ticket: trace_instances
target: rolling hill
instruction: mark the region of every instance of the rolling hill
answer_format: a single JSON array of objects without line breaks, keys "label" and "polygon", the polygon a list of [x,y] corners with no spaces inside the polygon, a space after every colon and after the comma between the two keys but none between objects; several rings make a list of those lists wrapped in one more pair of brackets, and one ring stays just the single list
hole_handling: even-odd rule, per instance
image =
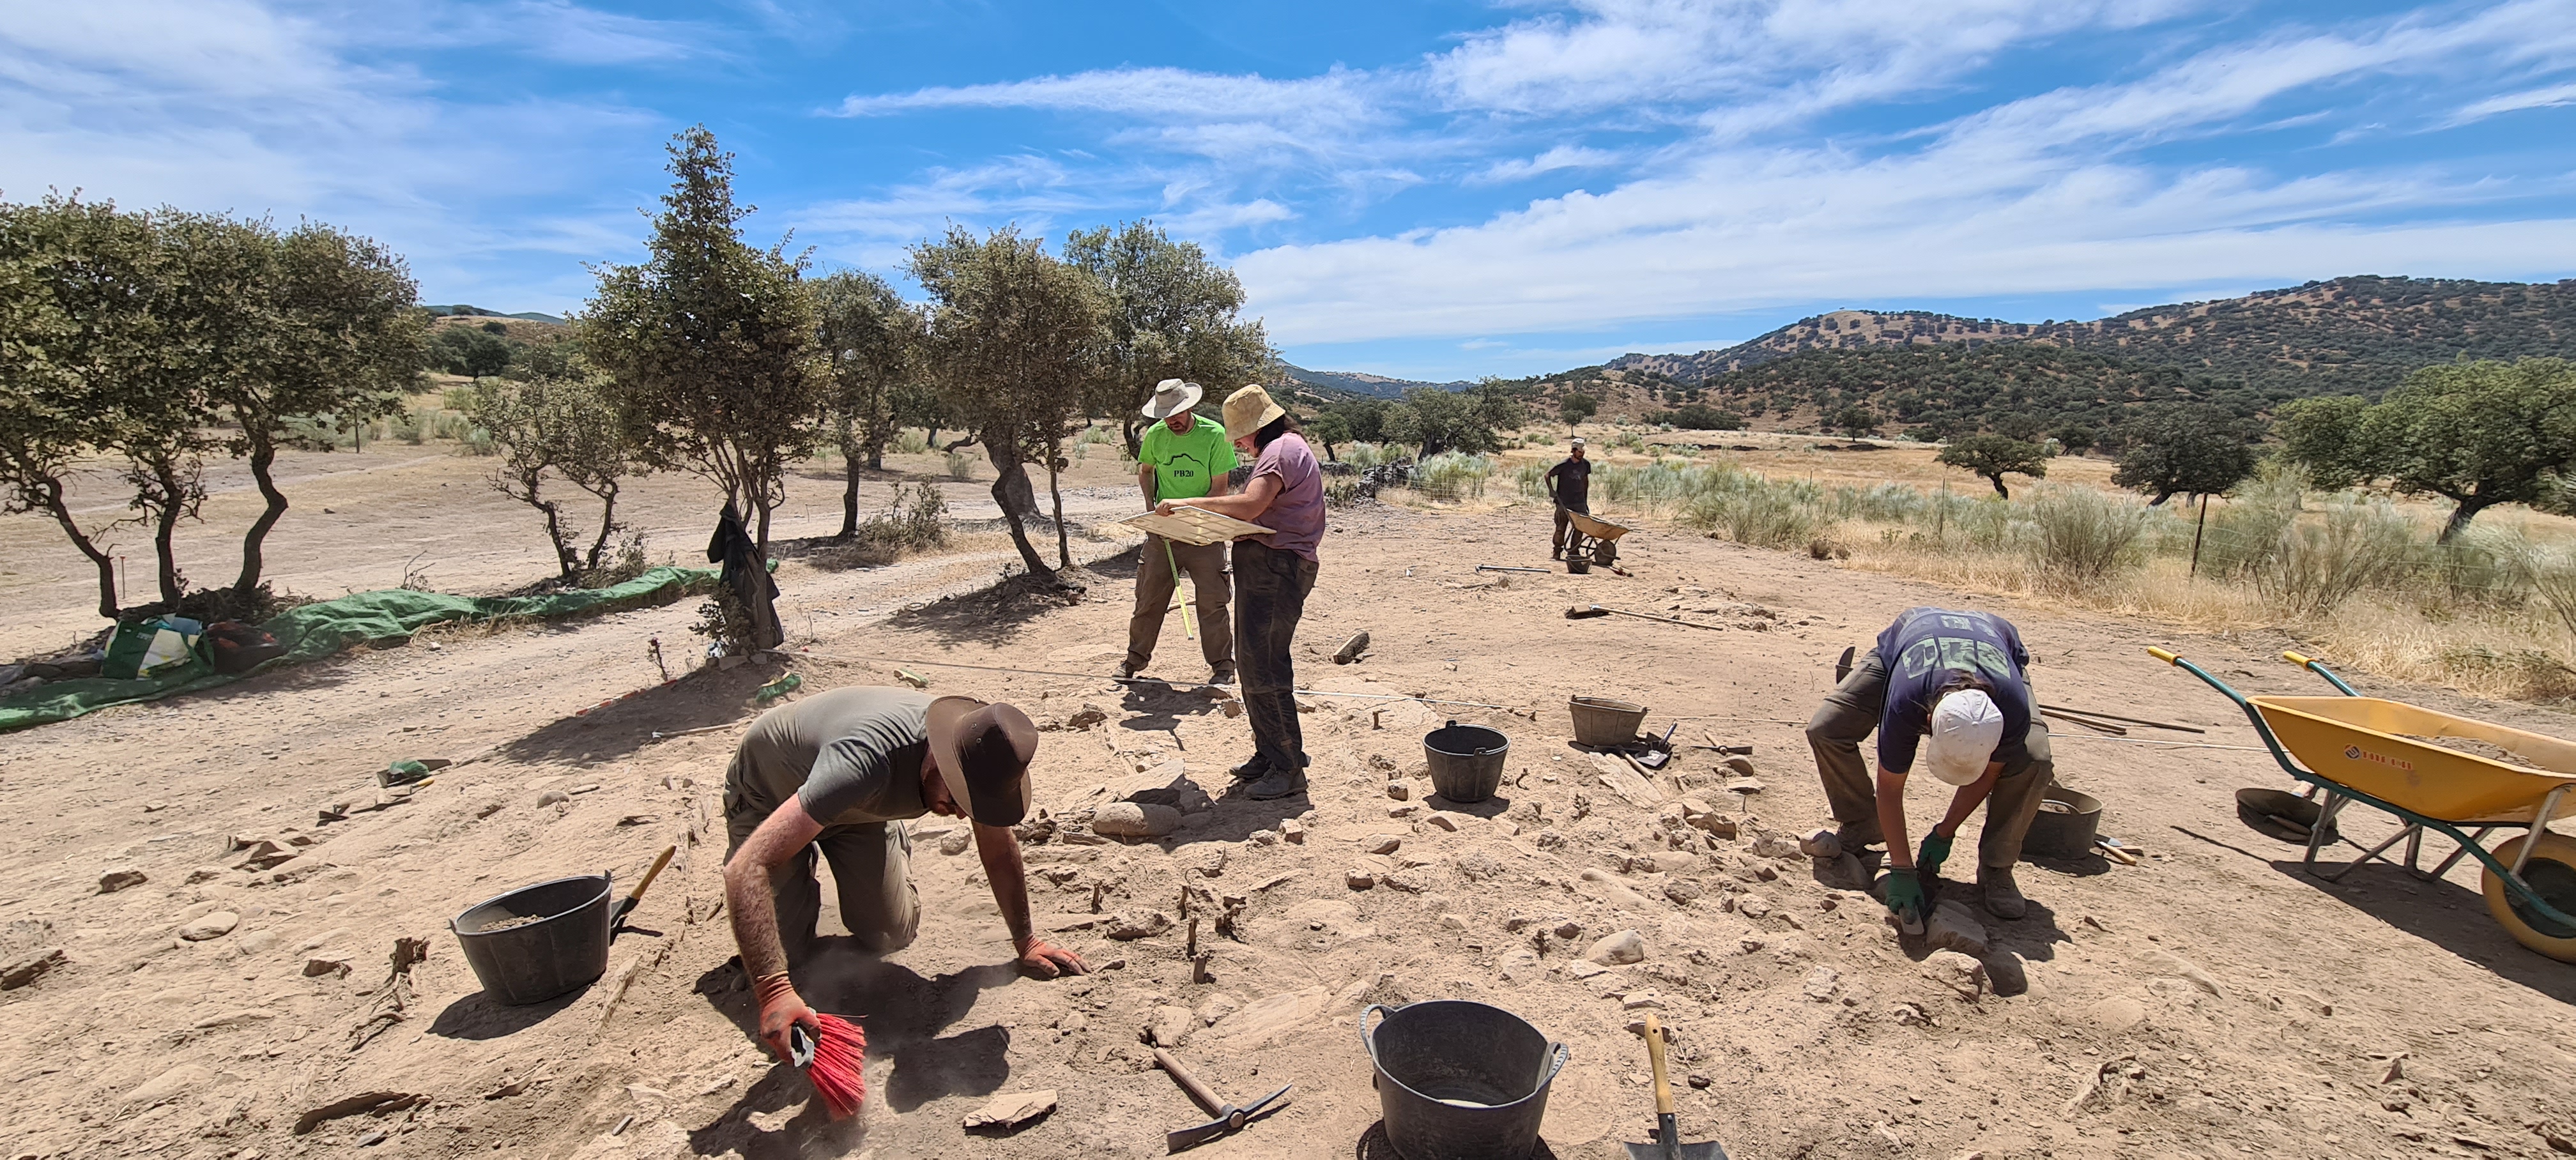
[{"label": "rolling hill", "polygon": [[1324,397],[1349,396],[1391,399],[1400,397],[1408,390],[1421,387],[1455,391],[1474,386],[1472,382],[1462,380],[1442,383],[1392,378],[1359,372],[1318,371],[1282,364],[1288,379]]},{"label": "rolling hill", "polygon": [[2382,392],[2419,366],[2469,357],[2576,356],[2576,280],[2530,284],[2354,275],[2225,300],[2148,307],[2097,320],[2026,324],[1917,312],[1837,311],[1801,320],[1735,346],[1688,355],[1626,355],[1602,365],[1603,370],[1647,372],[1689,386],[1801,351],[1961,343],[1973,349],[1991,343],[2035,342],[2114,355],[2141,363],[2176,367],[2239,381],[2266,394],[2283,388],[2296,395]]}]

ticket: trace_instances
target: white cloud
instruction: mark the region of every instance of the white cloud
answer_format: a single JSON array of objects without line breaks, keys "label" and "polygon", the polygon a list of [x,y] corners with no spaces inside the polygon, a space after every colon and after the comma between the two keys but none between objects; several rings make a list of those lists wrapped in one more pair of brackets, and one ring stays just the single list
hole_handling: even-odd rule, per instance
[{"label": "white cloud", "polygon": [[2448,123],[2452,125],[2464,124],[2505,113],[2576,104],[2576,84],[2566,84],[2496,96],[2464,106]]},{"label": "white cloud", "polygon": [[1256,75],[1213,74],[1166,67],[1112,69],[989,84],[929,87],[906,93],[847,97],[831,114],[846,117],[880,116],[914,111],[963,108],[1048,110],[1122,115],[1158,121],[1194,122],[1251,120],[1277,122],[1316,118],[1342,125],[1380,119],[1364,90],[1368,82],[1362,74],[1338,68],[1314,78],[1275,81]]},{"label": "white cloud", "polygon": [[2558,277],[2576,266],[2576,220],[2563,216],[2508,222],[2459,220],[2486,202],[2576,193],[2569,177],[2520,182],[2401,166],[2285,176],[2238,164],[2158,165],[2134,159],[2159,143],[2223,134],[2285,95],[2418,73],[2465,72],[2526,51],[2567,4],[2523,3],[2445,24],[2403,18],[2366,35],[2318,35],[2212,49],[2123,83],[2070,88],[2005,103],[1940,126],[1910,152],[1864,153],[1818,144],[1770,147],[1708,142],[1667,155],[1668,168],[1599,193],[1575,192],[1453,229],[1272,247],[1246,255],[1236,265],[1279,341],[1309,343],[1523,331],[1585,331],[1648,319],[1697,317],[1796,301],[1983,296],[2327,276],[2361,270],[2475,272],[2488,276]]},{"label": "white cloud", "polygon": [[1470,184],[1503,184],[1561,170],[1603,168],[1622,161],[1620,154],[1588,147],[1559,144],[1534,157],[1501,159],[1468,178]]}]

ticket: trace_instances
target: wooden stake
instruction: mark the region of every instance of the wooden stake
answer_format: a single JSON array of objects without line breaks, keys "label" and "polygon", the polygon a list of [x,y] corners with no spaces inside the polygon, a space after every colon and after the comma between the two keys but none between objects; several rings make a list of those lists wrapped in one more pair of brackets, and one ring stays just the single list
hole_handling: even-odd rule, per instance
[{"label": "wooden stake", "polygon": [[2197,564],[2200,553],[2207,512],[2207,493],[2202,493],[2199,498],[2199,511],[2192,551],[2190,569],[2188,574],[2189,578],[2196,578]]}]

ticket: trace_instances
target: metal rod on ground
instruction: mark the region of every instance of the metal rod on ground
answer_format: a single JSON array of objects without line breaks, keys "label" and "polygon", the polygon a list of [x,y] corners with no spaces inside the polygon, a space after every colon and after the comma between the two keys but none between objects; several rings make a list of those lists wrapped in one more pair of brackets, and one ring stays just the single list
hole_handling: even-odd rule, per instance
[{"label": "metal rod on ground", "polygon": [[2040,704],[2042,710],[2140,726],[2198,734],[2206,734],[2206,729],[2184,725],[2166,723],[2056,705]]},{"label": "metal rod on ground", "polygon": [[1517,572],[1548,574],[1552,570],[1532,567],[1484,565],[1477,565],[1475,571],[1479,573],[1486,571]]},{"label": "metal rod on ground", "polygon": [[[1616,615],[1718,631],[1723,631],[1726,626],[1706,624],[1673,618],[1625,611],[1596,604],[1585,606],[1593,614]],[[1586,609],[1569,609],[1569,617],[1574,613]]]},{"label": "metal rod on ground", "polygon": [[2119,737],[2089,734],[2053,735],[2052,740],[2078,739],[2152,745],[2169,748],[2224,750],[2267,753],[2271,752],[2261,747],[2195,742],[2171,741],[2148,738]]},{"label": "metal rod on ground", "polygon": [[2106,734],[2117,736],[2125,736],[2127,731],[2123,726],[2097,721],[2053,709],[2041,708],[2042,715],[2070,722]]},{"label": "metal rod on ground", "polygon": [[[1142,677],[1125,678],[1098,674],[937,661],[890,658],[849,658],[817,653],[797,653],[792,656],[857,664],[944,667],[1018,675],[1051,676],[1129,684],[1169,684],[1160,678]],[[1376,694],[1317,689],[1297,688],[1289,691],[1294,694],[1340,698],[1417,700],[1427,704],[1441,704],[1475,708],[1502,709],[1507,707],[1497,704],[1414,696],[1407,694]],[[1210,683],[1211,687],[1226,688],[1237,687],[1239,683]]]}]

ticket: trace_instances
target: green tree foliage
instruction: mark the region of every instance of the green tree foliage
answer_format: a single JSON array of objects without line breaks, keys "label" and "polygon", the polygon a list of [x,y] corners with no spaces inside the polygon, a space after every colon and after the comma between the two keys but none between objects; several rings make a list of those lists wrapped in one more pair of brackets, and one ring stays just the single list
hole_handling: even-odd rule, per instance
[{"label": "green tree foliage", "polygon": [[1881,425],[1880,417],[1866,405],[1854,403],[1843,406],[1833,413],[1831,424],[1835,429],[1854,437],[1874,434]]},{"label": "green tree foliage", "polygon": [[2280,412],[2272,430],[2281,443],[2280,457],[2304,467],[2311,483],[2332,491],[2350,487],[2379,473],[2379,466],[2358,441],[2364,414],[2371,408],[2368,400],[2355,396],[2328,396],[2289,403]]},{"label": "green tree foliage", "polygon": [[702,125],[677,134],[670,146],[673,187],[663,198],[645,264],[599,267],[597,292],[576,324],[584,356],[608,375],[607,398],[629,425],[629,439],[646,465],[698,473],[721,488],[728,503],[750,509],[755,540],[765,547],[788,467],[812,449],[826,381],[814,296],[801,277],[805,261],[785,255],[782,244],[763,251],[742,241],[739,222],[753,210],[733,201],[731,158]]},{"label": "green tree foliage", "polygon": [[1939,463],[1962,468],[1987,479],[2002,498],[2009,498],[2010,494],[2002,477],[2007,474],[2020,474],[2034,479],[2045,478],[2048,455],[2042,445],[1995,434],[1977,434],[1949,443],[1937,457]]},{"label": "green tree foliage", "polygon": [[1600,401],[1596,396],[1579,392],[1567,392],[1560,397],[1558,405],[1560,417],[1571,426],[1580,425],[1598,412]]},{"label": "green tree foliage", "polygon": [[1727,431],[1744,429],[1747,421],[1744,415],[1715,408],[1703,403],[1689,403],[1675,409],[1663,416],[1663,420],[1678,429],[1695,430]]},{"label": "green tree foliage", "polygon": [[2051,432],[2051,437],[2056,438],[2065,453],[2079,456],[2092,449],[2099,440],[2099,433],[2091,427],[2080,424],[2067,424]]},{"label": "green tree foliage", "polygon": [[[573,582],[599,570],[611,538],[621,527],[614,514],[622,482],[636,467],[624,426],[605,397],[602,378],[582,366],[571,376],[534,378],[522,383],[499,381],[476,386],[467,409],[474,422],[491,433],[502,454],[490,482],[496,490],[541,512],[564,581]],[[587,493],[601,504],[596,528],[584,553],[579,525],[567,518],[559,492],[549,492],[546,485],[559,481]]]},{"label": "green tree foliage", "polygon": [[980,239],[953,225],[941,239],[913,246],[909,272],[931,297],[926,348],[944,394],[984,446],[999,475],[992,488],[1031,577],[1055,576],[1030,544],[1013,485],[1026,489],[1025,462],[1043,456],[1054,497],[1060,568],[1071,564],[1056,476],[1063,440],[1082,419],[1084,388],[1094,385],[1109,365],[1111,301],[1096,278],[1047,254],[1041,241],[1006,227]]},{"label": "green tree foliage", "polygon": [[430,340],[425,364],[431,369],[476,378],[504,373],[517,359],[517,350],[505,336],[505,330],[489,329],[500,325],[487,322],[484,327],[448,326],[439,328]]},{"label": "green tree foliage", "polygon": [[820,340],[829,368],[826,415],[845,464],[844,522],[838,538],[847,539],[858,534],[859,469],[882,470],[882,453],[897,429],[897,394],[919,377],[924,320],[883,279],[858,270],[834,272],[814,284],[821,324]]},{"label": "green tree foliage", "polygon": [[1086,400],[1091,412],[1119,417],[1129,455],[1137,453],[1145,421],[1139,411],[1161,379],[1180,378],[1201,383],[1220,397],[1245,383],[1271,378],[1276,361],[1260,321],[1239,318],[1245,294],[1233,270],[1210,259],[1196,243],[1176,242],[1148,220],[1067,234],[1061,260],[1099,280],[1110,304],[1105,372]]},{"label": "green tree foliage", "polygon": [[2150,494],[2149,507],[2163,504],[2175,494],[2210,495],[2226,493],[2254,472],[2256,455],[2240,424],[2228,412],[2206,405],[2166,405],[2150,409],[2131,426],[2127,447],[2112,478],[2113,485]]},{"label": "green tree foliage", "polygon": [[1831,424],[1839,407],[1859,405],[1877,413],[1882,422],[1912,427],[1931,437],[1991,430],[2030,442],[2052,428],[2083,424],[2099,431],[2118,426],[2143,406],[2164,402],[2215,401],[2243,418],[2273,407],[2275,397],[2181,368],[2150,365],[2107,354],[2025,343],[1991,343],[1978,347],[1956,344],[1804,351],[1715,377],[1700,389],[1711,404],[1750,413],[1789,409],[1790,400],[1806,400]]},{"label": "green tree foliage", "polygon": [[202,456],[217,450],[245,458],[265,506],[244,537],[241,570],[215,610],[247,614],[260,603],[263,540],[288,508],[271,468],[287,424],[322,415],[364,421],[388,411],[417,374],[426,322],[400,260],[373,243],[312,222],[282,233],[268,223],[176,212],[122,213],[107,205],[51,197],[37,206],[0,205],[0,313],[13,323],[0,342],[0,465],[12,509],[49,513],[99,571],[102,615],[124,612],[100,538],[107,528],[83,526],[63,504],[63,475],[89,456],[111,457],[130,490],[129,507],[151,530],[162,602],[175,607],[187,593],[172,534],[178,524],[199,515]]},{"label": "green tree foliage", "polygon": [[1338,461],[1337,446],[1352,441],[1353,437],[1347,415],[1327,409],[1302,424],[1304,436],[1325,448],[1328,460]]},{"label": "green tree foliage", "polygon": [[2322,480],[2386,478],[2397,492],[2442,495],[2456,505],[2439,538],[2447,543],[2482,510],[2500,503],[2534,503],[2554,495],[2559,476],[2576,463],[2576,365],[2558,358],[2529,358],[2517,362],[2481,361],[2423,368],[2373,406],[2315,405],[2298,408],[2283,423],[2291,431],[2287,450]]},{"label": "green tree foliage", "polygon": [[1403,402],[1385,407],[1379,433],[1387,441],[1417,445],[1419,457],[1425,458],[1451,450],[1478,454],[1500,449],[1499,430],[1516,428],[1526,421],[1526,410],[1513,386],[1501,380],[1489,378],[1462,392],[1421,386],[1407,391]]}]

